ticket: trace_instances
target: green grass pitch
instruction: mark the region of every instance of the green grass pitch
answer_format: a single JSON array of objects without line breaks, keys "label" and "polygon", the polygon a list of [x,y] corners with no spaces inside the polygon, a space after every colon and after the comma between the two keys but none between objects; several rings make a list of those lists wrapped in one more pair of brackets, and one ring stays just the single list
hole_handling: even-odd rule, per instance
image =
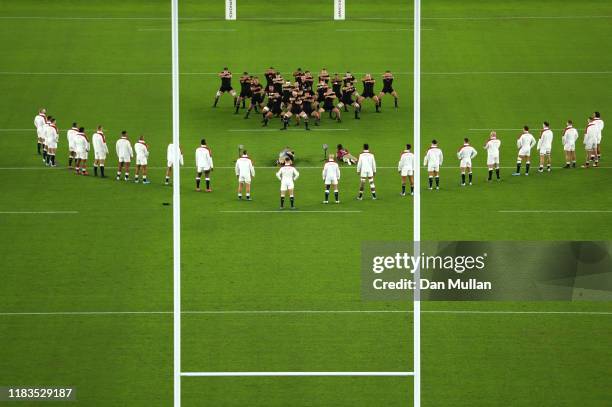
[{"label": "green grass pitch", "polygon": [[[410,302],[365,302],[360,295],[360,243],[365,240],[410,240],[412,236],[412,199],[399,197],[400,182],[395,168],[404,143],[412,141],[412,2],[348,0],[346,22],[333,22],[331,1],[239,0],[237,22],[224,22],[222,0],[180,1],[181,139],[186,164],[182,171],[182,310],[182,371],[404,371],[412,369],[412,318]],[[170,9],[169,1],[59,1],[7,0],[0,11],[0,40],[4,46],[0,63],[0,174],[4,183],[0,209],[0,256],[4,265],[0,290],[0,386],[76,386],[79,406],[163,406],[172,401],[172,223],[171,188],[162,185],[167,143],[171,140]],[[536,131],[544,119],[556,130],[570,117],[580,130],[589,113],[599,109],[606,120],[612,110],[611,6],[607,1],[515,0],[505,2],[424,0],[422,26],[422,154],[432,138],[437,138],[445,153],[440,192],[422,191],[422,240],[611,240],[610,144],[604,133],[602,169],[561,171],[560,131],[555,130],[553,173],[511,178],[518,128],[527,123]],[[422,389],[424,406],[603,406],[612,398],[609,384],[612,330],[611,303],[433,303],[422,304]],[[224,96],[215,110],[211,106],[220,80],[213,74],[228,65],[237,77],[240,71],[261,72],[271,64],[286,74],[297,68],[374,73],[380,90],[380,72],[392,69],[400,99],[399,110],[386,98],[381,115],[367,102],[359,122],[348,114],[340,125],[324,118],[318,131],[260,131],[259,114],[248,120],[233,114],[230,95]],[[328,377],[234,378],[183,378],[183,406],[411,406],[412,378],[332,378]],[[75,120],[90,130],[103,123],[111,151],[107,173],[114,175],[114,144],[121,130],[145,135],[151,147],[151,186],[76,176],[67,170],[65,131],[60,132],[59,169],[45,169],[36,153],[32,117],[44,105],[64,130]],[[376,183],[379,201],[355,201],[359,181],[353,167],[342,167],[341,205],[322,206],[322,145],[342,143],[355,153],[368,141],[380,167]],[[296,185],[296,213],[275,213],[278,205],[278,182],[270,163],[286,144],[296,149],[301,176]],[[251,202],[236,201],[233,162],[240,143],[249,150],[257,169]],[[194,193],[194,150],[205,136],[216,159],[212,194]],[[483,143],[490,129],[497,129],[502,142],[502,183],[487,184]],[[455,152],[467,136],[479,150],[473,187],[461,189]],[[576,210],[572,213],[509,214],[506,210]],[[241,311],[307,311],[380,311],[376,312],[262,313]],[[69,211],[77,213],[26,214],[22,211]]]}]

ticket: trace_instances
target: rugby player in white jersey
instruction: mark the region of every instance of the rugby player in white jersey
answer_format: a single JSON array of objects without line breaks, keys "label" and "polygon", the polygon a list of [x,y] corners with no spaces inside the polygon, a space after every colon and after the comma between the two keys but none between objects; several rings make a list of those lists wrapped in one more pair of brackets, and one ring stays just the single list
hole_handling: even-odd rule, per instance
[{"label": "rugby player in white jersey", "polygon": [[294,188],[294,181],[298,179],[299,173],[291,164],[291,160],[288,158],[286,158],[284,164],[278,171],[275,176],[280,180],[281,184],[280,189],[280,210],[284,209],[285,195],[289,192],[290,203],[291,209],[295,209]]},{"label": "rugby player in white jersey", "polygon": [[564,168],[576,168],[576,157],[575,148],[576,142],[579,137],[579,133],[573,126],[572,120],[568,120],[562,136],[562,144],[563,144],[566,162]]},{"label": "rugby player in white jersey", "polygon": [[92,136],[92,141],[94,152],[94,175],[97,176],[98,174],[98,167],[100,170],[100,176],[105,179],[105,161],[109,152],[108,148],[103,131],[103,127],[99,125],[96,132]]},{"label": "rugby player in white jersey", "polygon": [[496,131],[491,131],[489,138],[485,144],[484,148],[487,152],[488,181],[491,182],[492,180],[493,171],[495,170],[496,175],[498,183],[500,180],[500,151],[501,141],[497,137]]},{"label": "rugby player in white jersey", "polygon": [[408,180],[410,184],[410,195],[414,195],[414,168],[415,164],[414,159],[414,155],[411,151],[411,145],[407,143],[406,148],[402,153],[398,165],[398,171],[401,177],[401,196],[406,196],[406,186]]},{"label": "rugby player in white jersey", "polygon": [[546,165],[547,172],[551,172],[551,154],[553,138],[553,132],[549,127],[549,123],[545,121],[543,124],[543,128],[539,139],[537,143],[537,148],[539,152],[540,157],[539,166],[538,172],[542,173],[544,170],[544,165]]},{"label": "rugby player in white jersey", "polygon": [[139,183],[139,175],[142,175],[143,184],[149,184],[150,182],[147,178],[147,171],[149,152],[149,147],[146,143],[143,135],[141,135],[138,141],[134,144],[134,149],[136,156],[136,160],[135,183]]},{"label": "rugby player in white jersey", "polygon": [[469,144],[469,139],[464,137],[464,143],[462,147],[460,147],[457,153],[457,156],[460,161],[461,181],[461,186],[466,186],[466,171],[468,174],[468,180],[470,187],[472,184],[472,180],[473,176],[472,169],[472,159],[476,157],[477,153],[476,149]]},{"label": "rugby player in white jersey", "polygon": [[[174,144],[170,143],[167,148],[167,166],[165,176],[165,185],[170,185],[170,178],[172,174],[172,170],[174,166],[175,157],[175,153]],[[179,168],[184,165],[184,161],[183,157],[182,150],[179,145]]]},{"label": "rugby player in white jersey", "polygon": [[45,143],[47,147],[47,161],[45,165],[55,167],[56,163],[55,157],[59,139],[59,133],[56,124],[56,118],[50,118],[50,123],[48,127],[46,132]]},{"label": "rugby player in white jersey", "polygon": [[80,127],[75,140],[75,148],[76,156],[75,169],[75,173],[87,176],[88,174],[86,167],[90,146],[89,141],[86,135],[84,127]]},{"label": "rugby player in white jersey", "polygon": [[68,162],[69,162],[68,168],[71,169],[73,168],[73,160],[76,164],[76,156],[75,141],[79,131],[78,126],[76,122],[74,122],[69,130],[67,130],[67,140],[69,152]]},{"label": "rugby player in white jersey", "polygon": [[34,125],[36,130],[37,136],[37,152],[40,156],[42,154],[41,149],[42,149],[42,145],[44,141],[44,134],[43,129],[46,122],[46,108],[41,108],[37,114],[34,119]]},{"label": "rugby player in white jersey", "polygon": [[46,141],[48,131],[49,133],[49,128],[51,124],[51,120],[54,117],[50,116],[45,117],[45,122],[42,127],[41,134],[42,156],[42,162],[48,165],[48,155]]},{"label": "rugby player in white jersey", "polygon": [[599,131],[595,122],[594,117],[589,117],[588,124],[585,130],[584,141],[586,156],[585,164],[580,167],[585,168],[589,168],[590,164],[590,161],[593,161],[593,167],[598,167],[597,148],[597,143],[598,135]]},{"label": "rugby player in white jersey", "polygon": [[360,183],[359,194],[357,198],[359,200],[363,199],[365,184],[368,181],[373,201],[377,199],[374,180],[376,172],[376,163],[374,155],[369,150],[369,146],[367,143],[363,145],[363,150],[358,159],[357,166],[357,172],[360,176]]},{"label": "rugby player in white jersey", "polygon": [[601,158],[601,151],[600,146],[602,139],[602,132],[604,128],[604,122],[601,118],[600,112],[596,111],[594,113],[594,123],[597,127],[598,131],[597,136],[597,145],[596,152],[598,160]]},{"label": "rugby player in white jersey", "polygon": [[204,174],[206,187],[206,192],[212,192],[210,185],[210,172],[214,169],[212,155],[211,151],[207,145],[205,139],[201,139],[201,144],[196,150],[196,155],[195,153],[197,175],[196,176],[196,191],[199,192],[201,191],[200,186],[202,174]]},{"label": "rugby player in white jersey", "polygon": [[238,158],[235,164],[235,173],[238,180],[238,190],[237,188],[238,199],[242,200],[242,190],[244,186],[246,199],[248,201],[252,200],[251,199],[251,183],[252,179],[255,175],[255,170],[251,159],[250,159],[246,150],[245,149],[242,153],[241,157]]},{"label": "rugby player in white jersey", "polygon": [[339,197],[339,191],[338,187],[339,181],[341,175],[339,166],[336,162],[333,154],[330,154],[327,161],[324,165],[322,173],[322,177],[325,185],[325,195],[323,203],[328,205],[331,186],[333,185],[334,189],[334,195],[336,204],[340,204]]},{"label": "rugby player in white jersey", "polygon": [[432,190],[434,178],[435,178],[436,190],[439,190],[439,174],[440,168],[443,162],[443,155],[442,151],[438,146],[437,140],[433,139],[430,147],[427,151],[424,158],[423,165],[427,166],[428,172],[428,176],[429,190]]},{"label": "rugby player in white jersey", "polygon": [[120,137],[116,143],[116,153],[118,157],[118,168],[116,176],[116,181],[120,180],[121,176],[121,171],[124,170],[124,180],[127,181],[129,180],[129,174],[131,159],[133,156],[133,150],[130,141],[129,142],[127,131],[123,130]]},{"label": "rugby player in white jersey", "polygon": [[530,167],[530,152],[532,148],[536,145],[536,141],[534,136],[529,132],[529,128],[526,124],[523,128],[523,132],[519,136],[517,140],[518,155],[517,160],[517,167],[516,172],[511,175],[516,176],[520,176],[520,172],[521,166],[523,161],[525,161],[525,175],[528,176]]}]

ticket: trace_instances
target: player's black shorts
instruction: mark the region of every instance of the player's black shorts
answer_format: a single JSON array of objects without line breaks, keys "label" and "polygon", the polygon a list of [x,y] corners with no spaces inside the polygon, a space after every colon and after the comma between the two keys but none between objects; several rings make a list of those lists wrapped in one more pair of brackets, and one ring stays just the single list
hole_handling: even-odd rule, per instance
[{"label": "player's black shorts", "polygon": [[291,106],[291,113],[295,115],[298,115],[303,111],[302,106],[302,105]]},{"label": "player's black shorts", "polygon": [[274,115],[278,115],[282,113],[282,110],[280,105],[276,104],[272,106],[271,111]]},{"label": "player's black shorts", "polygon": [[389,93],[389,94],[394,92],[394,89],[391,87],[385,87],[382,89],[382,93]]},{"label": "player's black shorts", "polygon": [[374,96],[374,95],[373,91],[367,91],[369,92],[365,92],[361,95],[365,98],[373,98]]},{"label": "player's black shorts", "polygon": [[336,107],[332,104],[325,103],[323,107],[324,111],[329,112],[333,110]]},{"label": "player's black shorts", "polygon": [[233,90],[233,89],[230,85],[229,87],[225,86],[221,86],[219,90],[219,91],[223,93],[225,92],[229,92]]},{"label": "player's black shorts", "polygon": [[309,117],[313,111],[312,105],[310,104],[305,104],[303,108],[303,110]]},{"label": "player's black shorts", "polygon": [[352,105],[354,102],[351,97],[343,97],[341,101],[344,105]]},{"label": "player's black shorts", "polygon": [[259,104],[263,102],[263,96],[260,94],[256,94],[251,97],[251,102],[254,104]]},{"label": "player's black shorts", "polygon": [[252,92],[250,91],[241,91],[239,96],[241,97],[239,98],[251,98],[252,96]]}]

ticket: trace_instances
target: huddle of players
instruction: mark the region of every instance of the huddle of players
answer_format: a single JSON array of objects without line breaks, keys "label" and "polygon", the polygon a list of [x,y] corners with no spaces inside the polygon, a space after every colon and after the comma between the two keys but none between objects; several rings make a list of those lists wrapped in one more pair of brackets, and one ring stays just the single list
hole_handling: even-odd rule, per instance
[{"label": "huddle of players", "polygon": [[[518,157],[516,171],[512,176],[520,176],[523,162],[525,163],[525,175],[529,175],[531,151],[535,146],[539,153],[539,165],[538,172],[543,173],[546,167],[546,172],[552,172],[552,156],[553,132],[550,128],[549,123],[544,121],[538,141],[529,131],[529,126],[524,126],[523,131],[517,138]],[[584,132],[585,162],[581,167],[586,168],[598,166],[601,155],[601,149],[602,131],[604,127],[604,123],[599,112],[595,112],[589,119]],[[439,170],[443,160],[443,153],[434,139],[424,158],[424,164],[428,169],[429,190],[433,189],[434,180],[436,190],[439,190]],[[562,142],[566,160],[564,168],[576,168],[576,143],[579,138],[579,132],[574,128],[572,120],[568,120],[562,134]],[[465,138],[464,143],[457,152],[457,157],[460,161],[461,185],[466,187],[466,172],[469,185],[472,185],[472,161],[477,155],[476,149],[469,144],[469,139]],[[487,153],[488,181],[492,181],[493,170],[495,171],[497,180],[500,181],[499,154],[501,143],[494,130],[490,135],[484,146]]]},{"label": "huddle of players", "polygon": [[271,118],[276,117],[280,118],[283,124],[282,130],[286,130],[293,116],[296,125],[300,126],[300,120],[304,121],[305,129],[309,130],[309,120],[313,119],[317,127],[320,123],[322,113],[327,112],[331,118],[341,123],[341,110],[348,112],[348,106],[353,107],[355,119],[360,119],[359,114],[366,99],[371,99],[374,103],[377,112],[381,111],[382,99],[385,94],[393,95],[395,107],[398,108],[398,94],[393,88],[394,77],[389,70],[382,75],[383,88],[377,96],[374,89],[376,81],[371,74],[367,74],[362,78],[363,92],[359,94],[356,87],[356,79],[349,71],[342,76],[336,73],[333,78],[325,68],[319,72],[316,85],[313,74],[309,70],[303,71],[299,67],[293,74],[293,83],[285,79],[280,72],[271,67],[264,72],[265,84],[260,83],[259,78],[244,72],[240,79],[240,94],[236,93],[232,86],[232,74],[226,66],[219,74],[221,85],[215,96],[214,107],[216,107],[221,96],[225,93],[230,93],[234,99],[235,114],[238,114],[241,107],[246,109],[246,100],[251,99],[245,117],[249,118],[251,111],[259,112],[261,110],[263,127],[267,126]]}]

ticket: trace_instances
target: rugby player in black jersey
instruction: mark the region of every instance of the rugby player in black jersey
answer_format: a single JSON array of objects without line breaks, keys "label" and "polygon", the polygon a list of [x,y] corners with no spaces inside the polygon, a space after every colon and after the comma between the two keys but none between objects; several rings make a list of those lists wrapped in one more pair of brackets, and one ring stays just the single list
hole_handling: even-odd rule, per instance
[{"label": "rugby player in black jersey", "polygon": [[299,126],[300,118],[304,119],[305,130],[309,130],[309,116],[304,112],[303,107],[303,103],[302,96],[298,94],[295,90],[292,96],[287,110],[282,116],[283,128],[280,130],[286,130],[289,123],[291,117],[295,116],[296,125]]},{"label": "rugby player in black jersey", "polygon": [[245,108],[246,100],[251,97],[251,89],[250,89],[252,77],[245,71],[240,78],[240,83],[241,87],[239,96],[237,100],[235,114],[238,114],[239,112],[241,101],[242,103],[242,108]]},{"label": "rugby player in black jersey", "polygon": [[343,86],[341,100],[337,107],[340,109],[349,105],[354,107],[354,111],[355,119],[360,119],[359,114],[361,106],[358,102],[353,100],[353,97],[356,93],[356,89],[352,82],[347,82],[345,86]]},{"label": "rugby player in black jersey", "polygon": [[283,85],[285,81],[283,77],[280,72],[277,71],[273,79],[273,83],[274,89],[277,93],[281,94],[282,93]]},{"label": "rugby player in black jersey", "polygon": [[280,93],[275,90],[273,86],[269,86],[267,93],[267,104],[262,111],[263,113],[263,127],[266,127],[269,121],[269,119],[275,116],[279,116],[282,112],[281,106],[282,102]]},{"label": "rugby player in black jersey", "polygon": [[246,119],[249,117],[251,110],[255,109],[256,114],[258,111],[258,107],[263,108],[264,94],[265,96],[263,86],[259,82],[258,76],[254,76],[251,80],[251,100],[250,105],[244,119]]},{"label": "rugby player in black jersey", "polygon": [[289,104],[289,101],[292,95],[294,88],[289,81],[287,81],[283,84],[281,93],[282,101],[283,104],[286,108]]},{"label": "rugby player in black jersey", "polygon": [[327,84],[321,77],[317,86],[316,95],[316,99],[317,101],[322,103],[323,102],[325,98],[325,94],[329,88]]},{"label": "rugby player in black jersey", "polygon": [[320,83],[322,79],[325,83],[326,84],[328,84],[330,79],[330,76],[326,68],[322,68],[322,70],[320,71],[318,79]]},{"label": "rugby player in black jersey", "polygon": [[383,88],[379,95],[379,105],[383,104],[382,103],[382,99],[385,94],[391,94],[394,98],[395,109],[398,107],[398,95],[392,86],[394,78],[390,70],[386,70],[382,77],[383,83]]},{"label": "rugby player in black jersey", "polygon": [[319,109],[319,113],[329,112],[329,117],[333,119],[332,113],[335,113],[336,115],[335,119],[339,122],[341,121],[341,114],[339,109],[335,105],[336,94],[332,89],[328,89],[324,96],[324,100],[322,101],[323,105]]},{"label": "rugby player in black jersey", "polygon": [[304,73],[301,68],[297,68],[297,70],[293,72],[292,76],[293,76],[295,82],[296,82],[301,86],[303,82]]},{"label": "rugby player in black jersey", "polygon": [[316,95],[315,97],[314,91],[310,90],[305,93],[303,100],[303,111],[310,117],[315,117],[315,126],[319,126],[320,121],[319,104],[316,100]]},{"label": "rugby player in black jersey", "polygon": [[265,89],[267,89],[272,83],[273,79],[277,72],[276,71],[273,67],[269,67],[264,73],[264,78],[265,76],[266,82]]},{"label": "rugby player in black jersey", "polygon": [[303,88],[306,89],[312,89],[313,87],[314,82],[314,78],[311,72],[307,70],[307,71],[304,72],[303,81]]},{"label": "rugby player in black jersey", "polygon": [[362,95],[358,97],[358,104],[363,105],[364,100],[369,98],[373,100],[376,108],[376,112],[380,113],[380,109],[379,100],[378,96],[375,95],[374,90],[375,81],[371,74],[367,73],[362,80],[363,86],[363,91]]},{"label": "rugby player in black jersey", "polygon": [[236,93],[233,89],[231,84],[232,74],[225,66],[222,71],[218,74],[221,80],[221,84],[220,88],[216,93],[213,107],[216,107],[219,100],[222,94],[228,92],[232,95],[234,99],[233,102],[235,107],[237,101],[237,97]]}]

